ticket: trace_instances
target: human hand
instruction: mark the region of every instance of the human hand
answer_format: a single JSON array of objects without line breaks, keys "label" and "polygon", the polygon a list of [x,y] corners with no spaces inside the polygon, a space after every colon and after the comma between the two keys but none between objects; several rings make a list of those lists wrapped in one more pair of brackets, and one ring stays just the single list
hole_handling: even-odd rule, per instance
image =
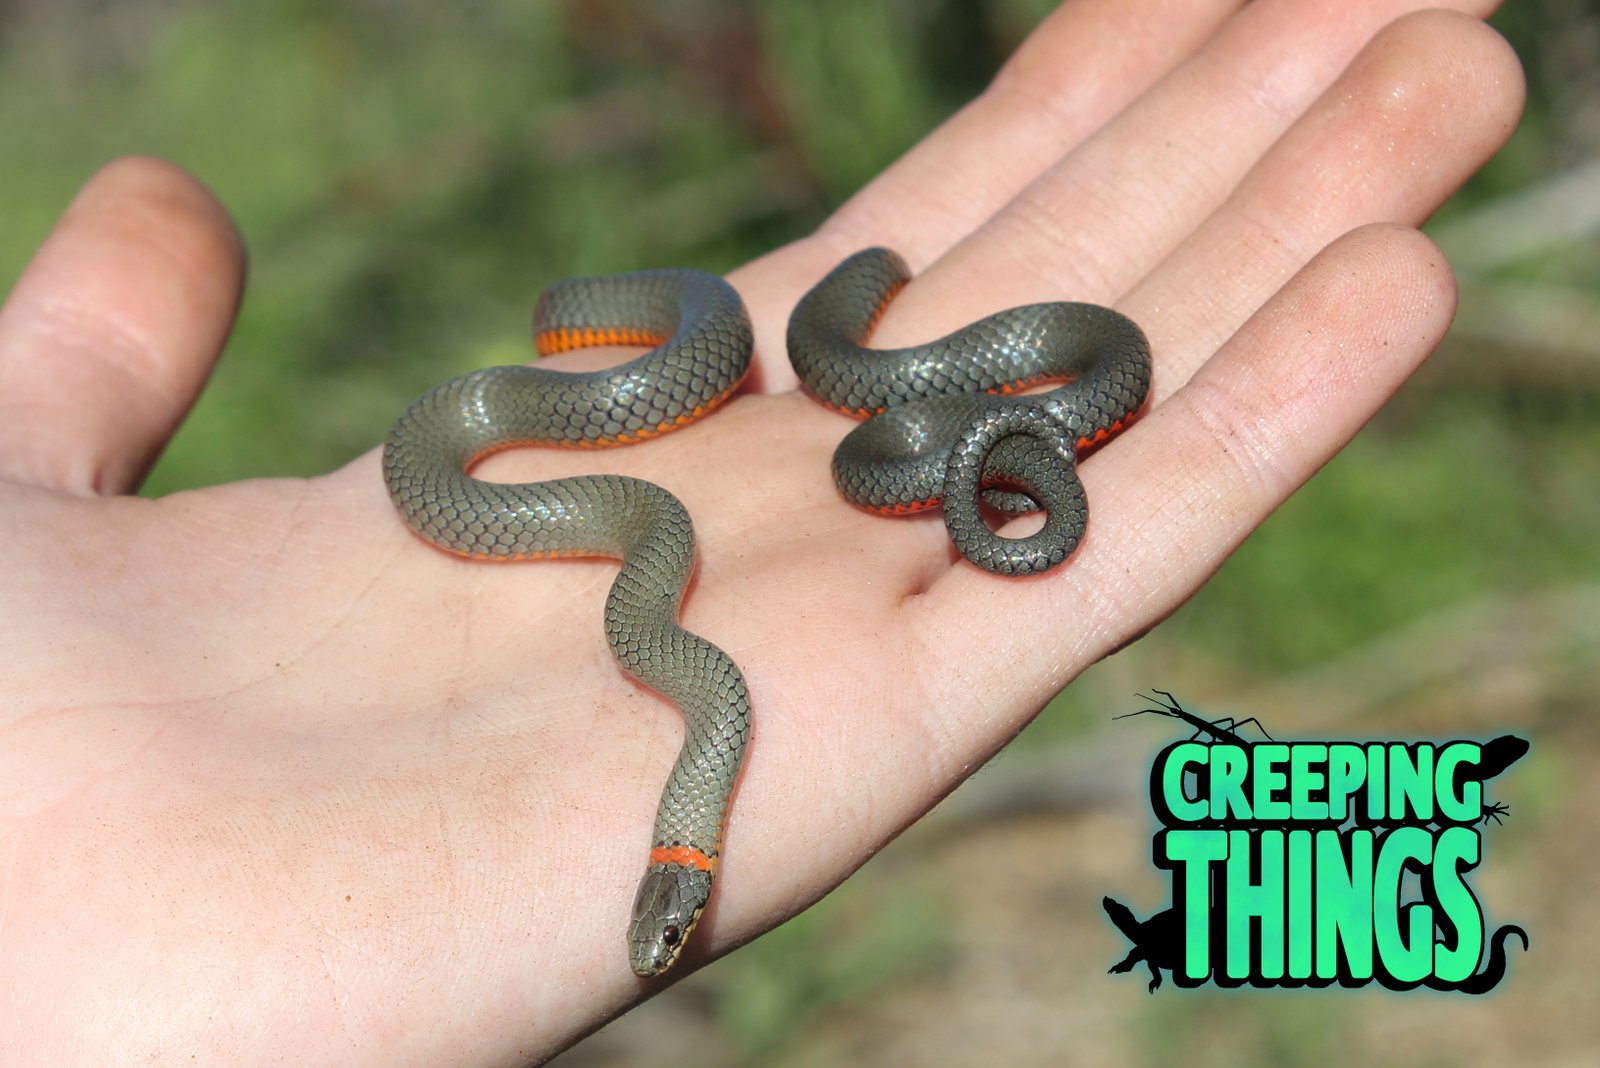
[{"label": "human hand", "polygon": [[[698,526],[701,563],[683,623],[731,653],[751,684],[756,730],[726,837],[718,891],[680,970],[739,944],[816,900],[993,753],[1082,668],[1156,624],[1196,589],[1248,532],[1352,435],[1438,342],[1454,307],[1448,267],[1414,226],[1500,145],[1515,123],[1522,85],[1510,50],[1473,19],[1431,12],[1379,29],[1413,6],[1403,1],[1148,4],[1081,0],[1051,16],[984,95],[848,204],[817,234],[734,273],[757,327],[757,368],[745,391],[709,420],[642,446],[596,454],[525,450],[485,460],[481,476],[518,481],[607,469],[656,481],[683,499]],[[4,698],[0,704],[1,982],[12,1010],[0,1047],[15,1064],[106,1062],[178,1052],[202,1062],[491,1063],[545,1056],[655,989],[629,972],[623,937],[656,802],[681,729],[669,705],[628,681],[611,660],[598,619],[615,564],[587,560],[492,567],[448,558],[408,534],[384,493],[375,450],[325,478],[244,482],[150,501],[125,497],[191,403],[227,332],[242,279],[241,253],[226,216],[189,178],[151,161],[122,161],[96,177],[79,197],[0,314]],[[795,299],[848,252],[876,243],[900,249],[921,275],[894,303],[875,343],[922,341],[998,308],[1053,298],[1113,303],[1145,328],[1155,356],[1154,396],[1143,419],[1081,466],[1093,517],[1069,564],[1039,579],[1003,581],[955,560],[938,517],[887,521],[843,505],[828,479],[828,454],[850,424],[794,392],[782,334]]]}]

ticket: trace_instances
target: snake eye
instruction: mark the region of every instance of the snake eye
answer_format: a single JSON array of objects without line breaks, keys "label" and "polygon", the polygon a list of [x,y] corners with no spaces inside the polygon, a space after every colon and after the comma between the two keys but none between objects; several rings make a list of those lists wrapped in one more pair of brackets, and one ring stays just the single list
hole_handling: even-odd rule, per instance
[{"label": "snake eye", "polygon": [[671,947],[677,945],[683,935],[679,927],[675,925],[668,925],[661,931],[661,939],[664,945]]}]

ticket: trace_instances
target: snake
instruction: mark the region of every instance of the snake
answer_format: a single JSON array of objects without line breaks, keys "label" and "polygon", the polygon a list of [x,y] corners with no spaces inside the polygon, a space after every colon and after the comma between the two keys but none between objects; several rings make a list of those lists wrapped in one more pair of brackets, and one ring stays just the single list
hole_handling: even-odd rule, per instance
[{"label": "snake", "polygon": [[[611,369],[579,373],[516,365],[477,369],[435,387],[407,408],[387,435],[382,460],[384,482],[401,518],[420,538],[449,553],[483,561],[598,555],[622,561],[603,608],[604,628],[612,654],[624,670],[675,704],[686,724],[685,736],[658,805],[651,847],[628,929],[629,964],[640,977],[659,975],[675,964],[711,896],[729,801],[751,733],[751,705],[744,677],[727,653],[677,623],[696,556],[692,523],[682,503],[666,489],[642,479],[602,474],[518,484],[487,483],[469,473],[483,456],[522,444],[582,448],[636,443],[693,422],[716,408],[738,387],[753,357],[753,330],[739,294],[716,274],[676,268],[556,282],[540,296],[534,312],[535,345],[541,356],[596,345],[651,345],[649,352]],[[1136,326],[1116,312],[1089,304],[1051,303],[1009,309],[924,346],[882,351],[865,348],[873,328],[910,276],[903,259],[885,248],[850,256],[800,299],[788,324],[788,352],[805,388],[828,406],[866,419],[835,453],[834,476],[848,500],[874,510],[905,513],[944,504],[947,524],[962,554],[989,570],[1011,575],[1045,570],[1069,556],[1087,521],[1084,496],[1074,469],[1076,451],[1116,431],[1142,405],[1149,383],[1148,345]],[[978,510],[978,497],[1007,511],[1046,510],[1045,529],[1028,539],[1004,539],[988,530]],[[1045,395],[1012,397],[1003,395],[1050,379],[1072,379]]]},{"label": "snake", "polygon": [[701,271],[672,268],[558,282],[541,294],[534,312],[535,346],[541,355],[596,345],[649,345],[651,351],[609,370],[570,372],[521,365],[484,368],[451,379],[422,396],[401,415],[386,438],[381,465],[387,489],[404,522],[431,545],[460,556],[491,561],[596,555],[622,561],[602,610],[610,652],[623,669],[676,705],[686,724],[684,742],[661,795],[646,870],[636,893],[627,939],[631,968],[642,977],[661,974],[677,960],[711,896],[728,802],[750,736],[751,708],[745,680],[726,652],[678,625],[678,618],[694,563],[695,545],[691,519],[680,501],[664,488],[642,479],[602,474],[519,484],[491,483],[470,476],[472,465],[491,452],[526,444],[582,448],[634,443],[680,427],[709,413],[735,390],[750,364],[754,335],[738,292],[720,277]]},{"label": "snake", "polygon": [[[1040,574],[1062,564],[1078,546],[1087,528],[1088,504],[1076,468],[1077,455],[1121,430],[1144,405],[1152,376],[1149,343],[1137,324],[1111,308],[1080,302],[1045,302],[1002,310],[929,343],[881,351],[866,345],[888,306],[913,277],[903,257],[888,248],[869,248],[846,258],[798,301],[787,325],[789,359],[805,391],[829,408],[865,420],[839,443],[831,463],[835,483],[845,500],[875,513],[906,514],[943,506],[946,527],[959,554],[986,571],[1009,576]],[[980,509],[980,501],[1009,514],[1045,511],[1044,525],[1029,537],[1007,538],[990,529]],[[1042,394],[1020,392],[1051,381],[1060,383]]]}]

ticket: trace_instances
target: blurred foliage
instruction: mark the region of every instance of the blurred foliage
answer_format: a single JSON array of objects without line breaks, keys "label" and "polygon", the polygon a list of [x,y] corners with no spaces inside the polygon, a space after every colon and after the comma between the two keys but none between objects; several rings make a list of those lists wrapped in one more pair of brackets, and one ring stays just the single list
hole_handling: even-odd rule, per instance
[{"label": "blurred foliage", "polygon": [[77,186],[105,160],[135,151],[169,158],[203,177],[235,215],[252,252],[252,283],[226,358],[147,487],[154,494],[247,476],[316,474],[371,447],[406,401],[449,375],[480,364],[528,359],[527,318],[537,292],[555,278],[676,262],[725,270],[800,234],[977,88],[1035,19],[1040,3],[742,5],[695,0],[664,6],[596,0],[560,4],[250,3],[15,4],[0,39],[0,181],[11,209],[0,235],[0,282],[10,284]]},{"label": "blurred foliage", "polygon": [[[148,485],[153,494],[243,477],[318,474],[374,446],[402,406],[429,385],[473,366],[528,358],[527,319],[535,294],[554,278],[675,262],[724,271],[801,234],[983,85],[1050,4],[1047,0],[821,0],[815,3],[607,0],[446,5],[403,0],[62,3],[0,3],[0,181],[8,206],[0,233],[0,285],[9,286],[77,187],[100,163],[125,152],[161,155],[198,173],[233,211],[253,253],[251,287],[225,360]],[[1213,676],[1259,677],[1321,660],[1433,610],[1493,593],[1593,581],[1600,570],[1600,431],[1593,373],[1572,383],[1526,373],[1460,376],[1462,353],[1448,346],[1429,371],[1240,550],[1220,575],[1150,640],[1183,664],[1204,657]],[[739,956],[722,1023],[751,1053],[770,1050],[831,998],[903,975],[883,961],[916,960],[935,910],[922,899],[849,925],[850,905],[822,908]],[[1512,4],[1496,19],[1529,67],[1530,114],[1511,145],[1444,210],[1449,219],[1595,155],[1600,145],[1597,20],[1586,0]],[[1514,271],[1594,288],[1600,279],[1593,239],[1543,251]],[[1080,730],[1085,716],[1055,714],[1030,734]]]},{"label": "blurred foliage", "polygon": [[835,893],[804,913],[803,922],[788,922],[765,936],[754,948],[730,960],[721,978],[725,992],[716,1014],[729,1040],[753,1058],[768,1058],[830,1009],[884,985],[913,982],[922,971],[937,967],[944,954],[945,916],[938,888],[923,879],[900,879],[894,887],[894,907],[885,909],[880,895]]}]

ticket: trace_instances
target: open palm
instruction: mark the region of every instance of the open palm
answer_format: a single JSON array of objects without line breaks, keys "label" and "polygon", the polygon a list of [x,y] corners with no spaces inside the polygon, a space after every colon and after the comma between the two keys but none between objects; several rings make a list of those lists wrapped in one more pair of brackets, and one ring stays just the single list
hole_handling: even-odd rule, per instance
[{"label": "open palm", "polygon": [[[1080,0],[1052,15],[985,92],[838,212],[818,233],[733,273],[757,328],[756,372],[722,412],[677,434],[606,453],[519,450],[481,464],[481,477],[519,481],[606,470],[657,481],[682,499],[696,521],[701,557],[683,623],[730,653],[750,682],[756,729],[726,837],[719,890],[680,969],[688,969],[789,917],[827,891],[1004,744],[1075,674],[1173,612],[1260,521],[1350,438],[1438,342],[1454,310],[1451,273],[1414,227],[1504,141],[1522,102],[1516,59],[1477,19],[1439,12],[1405,16],[1410,0],[1147,3]],[[658,796],[682,729],[669,705],[622,675],[603,640],[599,610],[616,565],[594,560],[495,566],[452,559],[409,534],[384,493],[376,450],[319,479],[252,481],[150,500],[126,497],[190,404],[230,328],[243,262],[227,216],[195,182],[161,163],[125,159],[85,187],[0,316],[0,649],[0,985],[11,1014],[0,1044],[11,1063],[107,1063],[181,1053],[203,1063],[494,1064],[547,1055],[655,989],[629,972],[623,936]],[[1112,304],[1144,326],[1155,354],[1154,395],[1141,421],[1082,465],[1092,515],[1087,538],[1067,565],[1038,579],[1001,580],[956,559],[938,517],[887,521],[850,508],[831,487],[827,456],[850,424],[797,393],[782,346],[795,299],[846,254],[871,244],[897,247],[920,273],[878,330],[879,345],[926,340],[1002,307],[1057,298]],[[558,359],[594,367],[599,353]]]}]

